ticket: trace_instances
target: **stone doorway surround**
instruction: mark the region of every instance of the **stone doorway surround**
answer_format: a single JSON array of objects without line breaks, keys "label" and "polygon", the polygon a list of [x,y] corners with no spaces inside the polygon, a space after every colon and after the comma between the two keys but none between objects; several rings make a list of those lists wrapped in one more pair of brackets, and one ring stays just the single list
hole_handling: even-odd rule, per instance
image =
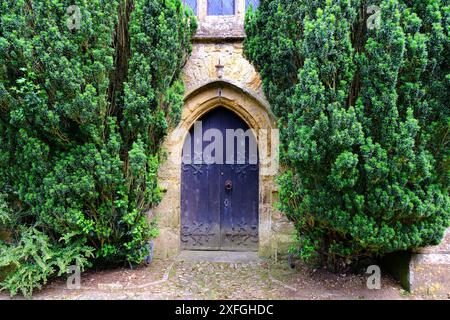
[{"label": "stone doorway surround", "polygon": [[[199,27],[193,41],[193,50],[183,70],[183,79],[185,86],[185,95],[180,124],[170,131],[162,147],[167,154],[167,159],[161,166],[159,172],[159,183],[164,192],[162,202],[149,215],[157,217],[161,233],[155,242],[155,256],[162,258],[176,257],[180,252],[181,159],[181,154],[184,141],[191,127],[202,115],[219,106],[224,106],[235,113],[246,122],[258,141],[259,152],[271,153],[278,148],[278,137],[271,137],[272,130],[277,128],[276,121],[262,90],[262,82],[258,73],[244,56],[243,45],[245,38],[244,26],[245,8],[245,0],[236,0],[235,15],[227,16],[207,16],[207,0],[197,0],[197,18]],[[277,185],[275,179],[277,172],[273,170],[272,163],[267,164],[260,163],[259,209],[259,256],[276,258],[280,255],[286,255],[296,230],[275,207],[278,197]]]},{"label": "stone doorway surround", "polygon": [[[252,130],[257,139],[260,152],[267,152],[272,156],[279,142],[270,134],[276,127],[276,121],[265,103],[232,84],[221,81],[215,81],[190,92],[186,97],[181,121],[177,128],[171,131],[163,146],[167,154],[167,159],[160,169],[159,174],[160,185],[164,192],[162,202],[154,211],[157,217],[160,230],[160,234],[155,243],[155,256],[162,258],[174,257],[180,253],[180,240],[181,165],[181,154],[185,138],[195,121],[209,111],[216,107],[223,106],[231,110],[244,120]],[[264,257],[271,257],[276,259],[279,255],[285,255],[291,241],[294,229],[284,216],[274,208],[278,192],[275,180],[277,172],[272,161],[265,164],[261,163],[260,172],[259,203],[259,256]]]}]

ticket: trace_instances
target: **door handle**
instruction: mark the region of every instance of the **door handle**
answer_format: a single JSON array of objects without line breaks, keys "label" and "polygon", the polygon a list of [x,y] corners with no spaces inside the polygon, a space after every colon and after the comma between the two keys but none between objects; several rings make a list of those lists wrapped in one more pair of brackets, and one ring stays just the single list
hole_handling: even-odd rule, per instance
[{"label": "door handle", "polygon": [[225,183],[225,189],[228,190],[232,190],[233,186],[233,184],[231,180],[227,180]]}]

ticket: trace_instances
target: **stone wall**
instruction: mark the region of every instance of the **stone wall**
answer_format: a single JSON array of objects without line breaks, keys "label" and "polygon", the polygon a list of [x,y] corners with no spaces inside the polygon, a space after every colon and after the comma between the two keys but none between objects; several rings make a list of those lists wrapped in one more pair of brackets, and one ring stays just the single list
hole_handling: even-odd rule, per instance
[{"label": "stone wall", "polygon": [[386,256],[383,261],[384,268],[396,278],[398,279],[404,288],[416,294],[443,296],[448,297],[450,293],[450,227],[446,232],[444,238],[440,244],[436,246],[432,246],[411,252],[403,252],[391,254]]},{"label": "stone wall", "polygon": [[424,248],[412,253],[411,260],[409,266],[409,270],[410,290],[415,293],[438,294],[443,294],[450,295],[450,228],[447,230],[443,240],[439,245]]}]

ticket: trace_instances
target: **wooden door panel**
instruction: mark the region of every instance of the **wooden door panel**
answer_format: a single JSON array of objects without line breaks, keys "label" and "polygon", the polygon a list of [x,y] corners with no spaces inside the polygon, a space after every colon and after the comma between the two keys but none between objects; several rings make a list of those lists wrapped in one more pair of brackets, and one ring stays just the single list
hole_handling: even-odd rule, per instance
[{"label": "wooden door panel", "polygon": [[[259,220],[258,216],[259,204],[259,165],[250,163],[250,139],[255,139],[252,134],[245,144],[245,164],[237,163],[239,152],[236,142],[233,150],[226,150],[226,142],[222,153],[232,152],[235,156],[235,164],[206,164],[203,157],[199,163],[193,159],[199,159],[195,152],[195,145],[193,128],[190,133],[192,137],[191,150],[183,150],[190,153],[191,162],[182,164],[181,195],[181,249],[198,250],[220,250],[243,251],[254,251],[258,249],[258,228]],[[203,134],[209,129],[218,129],[224,138],[224,142],[227,135],[227,129],[241,129],[246,132],[248,128],[243,120],[227,109],[218,107],[201,118]],[[232,182],[232,188],[226,189],[227,180]],[[202,145],[203,151],[210,142],[203,141]]]},{"label": "wooden door panel", "polygon": [[232,251],[258,251],[258,229],[259,221],[258,217],[259,205],[258,201],[259,187],[258,178],[259,180],[259,171],[257,165],[250,165],[226,165],[224,169],[224,176],[222,185],[225,185],[226,179],[232,181],[233,186],[231,190],[224,189],[223,193],[226,204],[224,201],[221,213],[221,249]]},{"label": "wooden door panel", "polygon": [[[218,167],[211,165],[204,165],[184,164],[182,168],[181,226],[181,244],[183,249],[196,250],[220,250],[220,222],[219,199],[218,180],[213,178],[218,176]],[[211,183],[204,183],[208,181]]]}]

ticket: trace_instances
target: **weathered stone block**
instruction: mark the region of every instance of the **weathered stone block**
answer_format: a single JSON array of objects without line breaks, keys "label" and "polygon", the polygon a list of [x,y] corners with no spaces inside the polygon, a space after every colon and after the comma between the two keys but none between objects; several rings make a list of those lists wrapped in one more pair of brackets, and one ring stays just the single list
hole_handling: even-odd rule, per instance
[{"label": "weathered stone block", "polygon": [[265,244],[260,244],[258,253],[260,257],[265,258],[270,258],[272,257],[271,250],[270,242]]},{"label": "weathered stone block", "polygon": [[435,294],[442,294],[446,295],[450,294],[450,254],[438,253],[434,254],[430,253],[424,254],[413,254],[409,267],[410,290],[415,293],[422,293],[434,295]]},{"label": "weathered stone block", "polygon": [[179,253],[180,249],[180,238],[179,234],[176,229],[165,228],[161,228],[159,237],[155,241],[154,254],[156,258],[164,259],[169,258],[175,257]]},{"label": "weathered stone block", "polygon": [[402,252],[387,255],[383,260],[383,265],[385,269],[391,273],[394,277],[398,279],[404,288],[414,293],[418,293],[436,295],[446,295],[450,294],[450,249],[449,245],[450,241],[450,229],[448,229],[443,240],[440,245],[428,247],[412,252]]},{"label": "weathered stone block", "polygon": [[279,234],[289,235],[291,236],[295,234],[295,227],[291,223],[286,220],[280,220],[273,224],[273,229],[274,233]]},{"label": "weathered stone block", "polygon": [[267,257],[286,253],[288,245],[292,238],[283,216],[274,209],[274,202],[277,197],[275,177],[278,166],[273,163],[279,141],[278,137],[271,134],[276,127],[276,120],[263,93],[261,77],[256,70],[243,55],[245,0],[236,0],[236,14],[232,16],[208,17],[206,9],[206,0],[199,0],[197,4],[199,28],[194,39],[193,50],[183,70],[183,78],[186,89],[185,99],[180,122],[177,127],[171,130],[163,146],[168,159],[163,163],[159,172],[160,184],[165,191],[163,201],[153,212],[158,216],[161,233],[155,243],[155,256],[165,258],[178,254],[180,248],[181,184],[181,152],[185,138],[191,127],[202,115],[219,106],[225,107],[236,113],[254,132],[257,139],[260,153],[268,157],[260,157],[261,163],[259,182],[260,188],[259,219],[259,255]]}]

